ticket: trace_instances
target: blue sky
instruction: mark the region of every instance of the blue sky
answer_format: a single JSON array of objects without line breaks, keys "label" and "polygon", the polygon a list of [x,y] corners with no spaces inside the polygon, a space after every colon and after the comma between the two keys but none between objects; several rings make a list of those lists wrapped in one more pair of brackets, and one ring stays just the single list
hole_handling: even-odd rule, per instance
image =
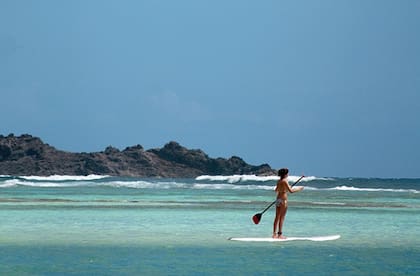
[{"label": "blue sky", "polygon": [[73,1],[13,1],[1,0],[0,5],[0,133],[4,135],[29,133],[60,149],[70,151],[101,151],[109,144],[121,149],[139,143],[147,149],[159,147],[173,140],[189,148],[200,148],[213,157],[239,156],[251,164],[269,163],[273,168],[287,166],[294,175],[373,177],[420,177],[420,1],[355,0],[259,1],[238,0],[226,1],[179,0],[175,1],[109,1],[105,0]]}]

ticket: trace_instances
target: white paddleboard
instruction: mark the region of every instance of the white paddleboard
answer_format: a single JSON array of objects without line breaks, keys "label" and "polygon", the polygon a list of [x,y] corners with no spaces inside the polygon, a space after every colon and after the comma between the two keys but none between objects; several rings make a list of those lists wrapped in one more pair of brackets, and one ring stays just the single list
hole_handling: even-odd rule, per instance
[{"label": "white paddleboard", "polygon": [[268,238],[256,238],[248,237],[238,238],[232,237],[227,240],[235,241],[254,242],[277,242],[298,241],[327,241],[336,240],[340,238],[342,236],[338,235],[331,235],[329,236],[323,236],[303,237],[287,237],[286,239]]}]

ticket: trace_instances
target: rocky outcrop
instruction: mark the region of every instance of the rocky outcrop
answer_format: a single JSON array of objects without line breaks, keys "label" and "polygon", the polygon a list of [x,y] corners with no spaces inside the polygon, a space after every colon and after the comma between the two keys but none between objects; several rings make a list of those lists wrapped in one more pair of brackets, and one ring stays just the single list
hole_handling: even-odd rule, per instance
[{"label": "rocky outcrop", "polygon": [[122,176],[187,178],[202,175],[222,175],[245,174],[270,175],[276,173],[266,164],[256,166],[250,165],[238,157],[232,157],[228,159],[220,158],[211,158],[201,150],[192,150],[184,147],[175,142],[170,142],[162,148],[146,150],[140,145],[129,147],[121,151],[115,147],[109,146],[103,152],[85,153],[74,153],[58,150],[47,144],[43,143],[41,139],[27,134],[19,136],[11,134],[7,136],[0,135],[0,175],[87,175],[92,174]]}]

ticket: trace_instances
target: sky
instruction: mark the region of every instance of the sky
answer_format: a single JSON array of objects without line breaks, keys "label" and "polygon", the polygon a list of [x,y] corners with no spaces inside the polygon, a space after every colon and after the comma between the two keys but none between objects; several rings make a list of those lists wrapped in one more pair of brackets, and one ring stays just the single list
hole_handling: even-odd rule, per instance
[{"label": "sky", "polygon": [[162,147],[171,140],[191,149],[201,149],[212,158],[238,156],[253,165],[268,164],[274,168],[288,167],[292,175],[351,177],[419,178],[420,172],[420,1],[414,0],[271,0],[254,1],[250,0],[148,0],[79,0],[65,1],[57,0],[27,1],[1,0],[0,8],[0,134],[30,134],[61,150],[76,152],[100,152],[110,145],[120,149],[139,144],[146,149]]}]

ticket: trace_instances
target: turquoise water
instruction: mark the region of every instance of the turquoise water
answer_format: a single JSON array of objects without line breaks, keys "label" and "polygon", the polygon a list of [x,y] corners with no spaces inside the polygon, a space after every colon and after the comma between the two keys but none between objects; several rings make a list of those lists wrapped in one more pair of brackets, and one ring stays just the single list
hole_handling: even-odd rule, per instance
[{"label": "turquoise water", "polygon": [[227,241],[228,237],[266,237],[271,235],[274,209],[267,211],[257,226],[250,219],[274,200],[275,179],[246,177],[182,179],[145,179],[90,176],[75,179],[62,177],[41,178],[2,176],[0,180],[0,273],[10,275],[136,275],[140,274],[155,275],[278,275],[282,274],[367,275],[418,275],[420,271],[420,194],[420,179],[356,179],[308,178],[301,184],[306,187],[303,192],[290,195],[289,208],[284,228],[285,236],[312,236],[341,234],[340,240],[322,242],[300,241],[285,243],[250,243]]}]

